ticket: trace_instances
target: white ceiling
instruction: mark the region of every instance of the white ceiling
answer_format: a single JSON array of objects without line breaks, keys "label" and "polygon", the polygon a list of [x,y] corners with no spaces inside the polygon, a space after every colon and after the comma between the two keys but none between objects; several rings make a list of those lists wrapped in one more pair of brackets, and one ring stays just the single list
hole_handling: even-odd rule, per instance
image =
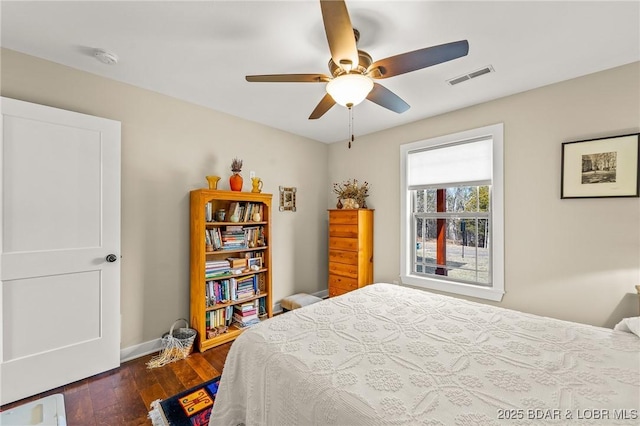
[{"label": "white ceiling", "polygon": [[[328,73],[327,63],[330,58],[318,0],[290,1],[138,1],[1,2],[1,46],[171,96],[323,142],[345,141],[348,136],[348,111],[337,105],[317,121],[307,118],[324,94],[324,83],[247,83],[244,78],[248,74],[304,73]],[[408,111],[400,115],[367,101],[354,108],[354,128],[356,137],[504,96],[640,60],[640,1],[611,2],[483,1],[368,1],[346,0],[353,26],[362,33],[358,46],[377,60],[424,47],[465,39],[469,40],[469,55],[452,62],[378,81],[412,105]],[[493,65],[495,72],[451,87],[445,81],[489,65]],[[117,66],[104,65],[90,56],[93,48],[104,48],[114,52],[121,58]]]}]

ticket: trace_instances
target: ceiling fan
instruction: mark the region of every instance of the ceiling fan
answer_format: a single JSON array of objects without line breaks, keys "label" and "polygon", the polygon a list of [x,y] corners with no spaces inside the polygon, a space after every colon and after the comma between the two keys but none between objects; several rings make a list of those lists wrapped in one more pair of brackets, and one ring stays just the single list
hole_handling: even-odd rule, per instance
[{"label": "ceiling fan", "polygon": [[320,0],[323,21],[331,55],[329,62],[330,75],[320,74],[294,74],[250,75],[245,77],[248,82],[286,82],[327,83],[326,89],[327,93],[312,112],[308,119],[318,119],[337,103],[350,108],[366,99],[397,113],[402,113],[411,108],[406,102],[393,92],[373,80],[388,78],[428,67],[468,55],[468,40],[463,40],[420,49],[389,57],[375,62],[367,52],[357,49],[356,44],[360,33],[353,28],[344,0]]}]

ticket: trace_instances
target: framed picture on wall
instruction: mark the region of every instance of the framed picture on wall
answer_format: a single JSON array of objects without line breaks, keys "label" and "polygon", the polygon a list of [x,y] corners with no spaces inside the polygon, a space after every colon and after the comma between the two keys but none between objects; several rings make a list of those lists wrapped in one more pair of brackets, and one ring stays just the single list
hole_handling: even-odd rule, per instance
[{"label": "framed picture on wall", "polygon": [[640,133],[562,143],[561,198],[638,197],[640,180],[638,170],[640,159],[639,141]]},{"label": "framed picture on wall", "polygon": [[279,210],[282,211],[289,211],[296,212],[296,187],[287,187],[279,186],[280,193],[280,197]]}]

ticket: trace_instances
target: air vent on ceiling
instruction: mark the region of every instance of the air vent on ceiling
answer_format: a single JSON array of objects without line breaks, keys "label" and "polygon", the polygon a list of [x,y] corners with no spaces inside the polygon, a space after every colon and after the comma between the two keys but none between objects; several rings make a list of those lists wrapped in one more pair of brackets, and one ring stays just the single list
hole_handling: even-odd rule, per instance
[{"label": "air vent on ceiling", "polygon": [[447,80],[448,84],[452,85],[452,86],[463,82],[495,71],[491,65],[489,66],[483,68],[469,73],[464,75],[460,76]]}]

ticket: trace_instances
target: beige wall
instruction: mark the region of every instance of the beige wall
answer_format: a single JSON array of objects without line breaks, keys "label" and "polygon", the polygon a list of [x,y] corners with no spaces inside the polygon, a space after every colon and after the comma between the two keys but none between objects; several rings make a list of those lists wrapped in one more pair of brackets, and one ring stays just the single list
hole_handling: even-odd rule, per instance
[{"label": "beige wall", "polygon": [[[638,315],[638,300],[633,286],[640,284],[640,198],[560,200],[561,142],[640,132],[640,62],[544,87],[358,138],[350,151],[343,142],[331,145],[329,152],[329,179],[335,183],[352,177],[372,183],[368,205],[375,210],[375,277],[377,281],[393,282],[399,277],[400,185],[399,178],[400,144],[504,122],[505,190],[505,295],[500,306],[547,316],[610,327],[623,317]],[[328,206],[335,206],[335,198],[331,194]],[[479,80],[465,84],[483,84]],[[454,90],[465,90],[462,85]]]},{"label": "beige wall", "polygon": [[188,316],[188,191],[205,185],[205,174],[228,176],[231,159],[236,155],[244,160],[244,176],[252,169],[265,181],[264,192],[273,193],[276,205],[279,185],[298,187],[297,213],[274,211],[274,300],[296,292],[314,292],[326,289],[326,208],[336,206],[330,183],[352,178],[370,181],[372,188],[368,203],[375,210],[375,279],[388,282],[399,279],[399,144],[501,122],[505,123],[505,175],[506,293],[501,306],[548,316],[612,327],[623,316],[637,315],[637,299],[632,294],[634,285],[640,283],[640,199],[559,200],[560,147],[562,142],[640,131],[640,67],[638,63],[530,91],[356,139],[351,151],[342,143],[326,145],[182,101],[12,51],[2,49],[0,93],[4,96],[122,121],[122,348],[159,338],[175,319]]},{"label": "beige wall", "polygon": [[[1,73],[1,92],[3,96],[122,121],[122,271],[121,276],[122,344],[124,348],[161,337],[175,320],[189,315],[189,270],[188,199],[190,190],[206,186],[205,174],[225,176],[218,187],[227,190],[231,159],[236,156],[243,159],[244,191],[249,190],[249,171],[254,170],[264,181],[263,192],[274,194],[273,229],[273,289],[275,301],[295,292],[315,292],[326,289],[326,225],[327,145],[191,104],[166,96],[8,50],[2,50]],[[279,212],[277,207],[279,185],[297,187],[297,212]]]}]

